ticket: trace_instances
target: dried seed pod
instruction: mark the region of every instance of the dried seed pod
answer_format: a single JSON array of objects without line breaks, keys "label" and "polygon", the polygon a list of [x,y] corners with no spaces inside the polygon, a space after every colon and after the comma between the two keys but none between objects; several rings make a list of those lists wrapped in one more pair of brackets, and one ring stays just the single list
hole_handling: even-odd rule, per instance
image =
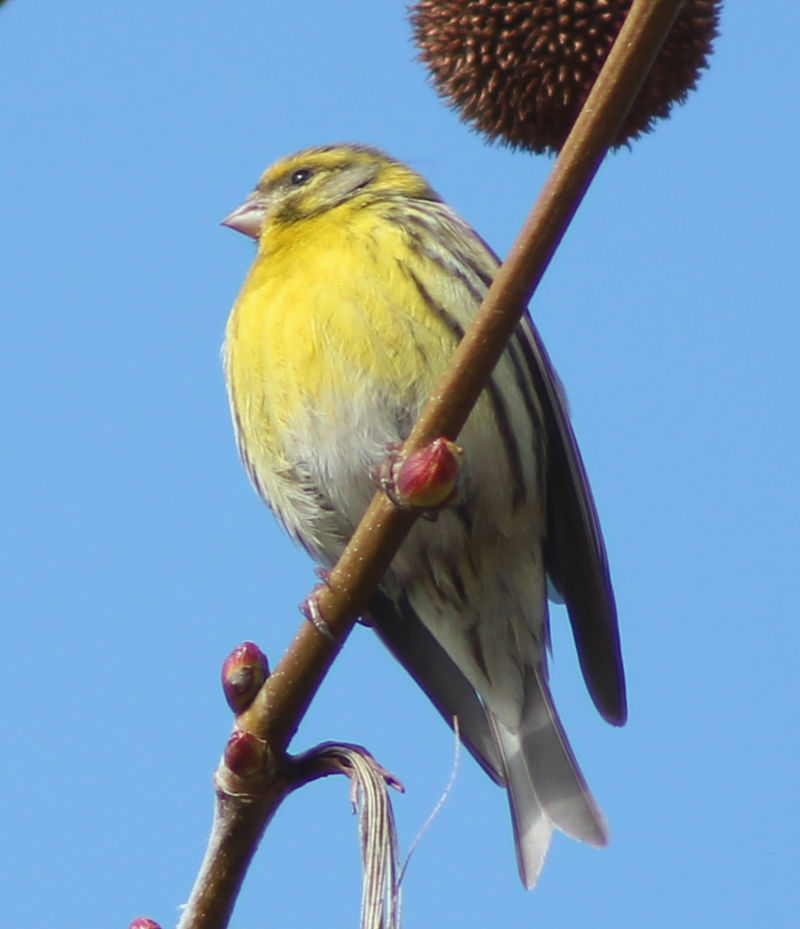
[{"label": "dried seed pod", "polygon": [[[492,138],[511,146],[540,152],[560,149],[618,33],[632,0],[420,0],[410,9],[410,19],[421,57],[439,94],[459,111],[462,119]],[[674,102],[683,102],[706,66],[717,30],[721,0],[686,0],[614,144],[621,146],[651,129],[657,118],[666,118]]]}]

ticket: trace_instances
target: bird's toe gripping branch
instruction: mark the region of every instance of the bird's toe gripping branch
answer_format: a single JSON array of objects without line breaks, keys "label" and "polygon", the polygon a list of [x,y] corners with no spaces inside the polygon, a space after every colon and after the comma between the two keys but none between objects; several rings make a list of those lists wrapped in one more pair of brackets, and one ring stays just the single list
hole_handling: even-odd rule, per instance
[{"label": "bird's toe gripping branch", "polygon": [[319,602],[319,594],[322,589],[330,586],[329,576],[331,572],[326,569],[319,567],[314,570],[321,579],[321,583],[315,586],[308,596],[299,606],[300,611],[307,620],[312,623],[315,629],[338,648],[340,644],[333,635],[327,622]]},{"label": "bird's toe gripping branch", "polygon": [[407,455],[403,455],[395,449],[391,450],[378,469],[376,477],[381,488],[398,508],[422,510],[424,515],[434,519],[438,512],[452,504],[457,495],[457,486],[463,449],[449,439],[440,436],[427,445]]}]

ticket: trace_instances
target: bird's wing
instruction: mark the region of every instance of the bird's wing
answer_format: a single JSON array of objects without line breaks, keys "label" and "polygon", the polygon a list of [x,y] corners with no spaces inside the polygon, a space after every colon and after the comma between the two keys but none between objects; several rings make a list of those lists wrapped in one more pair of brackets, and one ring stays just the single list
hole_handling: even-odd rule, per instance
[{"label": "bird's wing", "polygon": [[462,742],[493,780],[500,784],[504,783],[503,766],[485,710],[474,689],[456,665],[422,623],[405,598],[395,602],[381,592],[374,595],[364,616],[364,621],[373,626],[382,641],[423,690],[448,724],[452,727],[454,715],[458,717],[459,735]]},{"label": "bird's wing", "polygon": [[532,320],[525,315],[517,332],[516,341],[524,354],[541,404],[547,447],[547,462],[545,480],[547,508],[546,568],[554,584],[565,600],[586,685],[598,710],[609,723],[623,725],[627,716],[624,673],[621,656],[616,609],[603,539],[590,487],[569,419],[562,387]]}]

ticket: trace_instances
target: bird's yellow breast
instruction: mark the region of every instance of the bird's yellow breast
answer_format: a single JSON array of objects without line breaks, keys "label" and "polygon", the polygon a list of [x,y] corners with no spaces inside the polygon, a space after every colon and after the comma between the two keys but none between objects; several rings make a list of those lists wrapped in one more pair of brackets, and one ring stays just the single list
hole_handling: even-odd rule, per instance
[{"label": "bird's yellow breast", "polygon": [[419,406],[453,348],[454,338],[442,319],[428,308],[409,269],[412,257],[403,229],[366,209],[344,205],[298,223],[268,226],[262,235],[257,256],[240,293],[227,325],[224,355],[230,395],[244,456],[258,468],[260,459],[280,467],[270,456],[280,456],[291,436],[303,429],[307,416],[325,417],[334,432],[344,409],[368,408],[378,395],[391,396],[398,406]]}]

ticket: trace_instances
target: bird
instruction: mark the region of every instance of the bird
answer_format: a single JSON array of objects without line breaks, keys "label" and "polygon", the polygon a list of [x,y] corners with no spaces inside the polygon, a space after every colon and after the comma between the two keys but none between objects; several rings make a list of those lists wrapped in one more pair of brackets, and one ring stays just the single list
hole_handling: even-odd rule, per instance
[{"label": "bird", "polygon": [[[325,570],[334,566],[376,490],[375,470],[405,438],[481,302],[500,264],[493,251],[414,169],[374,147],[354,142],[310,147],[276,161],[223,224],[256,240],[257,253],[227,320],[222,355],[230,408],[240,456],[253,485],[291,537]],[[433,519],[417,519],[362,616],[433,703],[488,775],[507,789],[520,877],[526,889],[537,883],[554,829],[597,847],[608,843],[608,827],[580,769],[554,705],[548,680],[549,598],[565,602],[585,683],[602,718],[616,726],[626,722],[627,706],[615,600],[597,512],[569,418],[563,388],[530,315],[526,311],[457,440],[463,449],[456,498]]]}]

